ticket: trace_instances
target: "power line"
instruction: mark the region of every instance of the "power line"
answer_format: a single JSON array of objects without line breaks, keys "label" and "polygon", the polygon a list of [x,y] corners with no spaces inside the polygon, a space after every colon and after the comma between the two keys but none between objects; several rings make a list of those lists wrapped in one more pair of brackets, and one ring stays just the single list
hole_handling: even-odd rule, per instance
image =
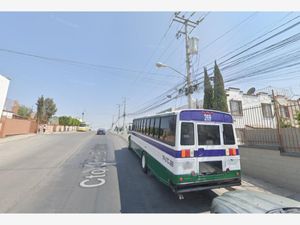
[{"label": "power line", "polygon": [[[99,69],[103,69],[116,70],[129,72],[138,73],[142,72],[142,71],[131,69],[119,67],[105,65],[88,63],[79,61],[61,58],[58,58],[45,56],[34,54],[24,52],[13,50],[8,49],[0,48],[0,51],[3,52],[24,56],[31,57],[43,60],[57,62],[62,63],[66,63],[72,65],[87,66]],[[157,75],[161,75],[163,74],[157,73],[152,73],[150,74]]]},{"label": "power line", "polygon": [[[290,26],[260,41],[252,45],[246,49],[243,50],[230,57],[226,59],[220,63],[218,64],[221,66],[227,62],[227,64],[231,62],[232,61],[228,61],[232,59],[233,59],[238,56],[241,55],[246,52],[276,37],[282,34],[283,33],[288,31],[292,29],[300,24],[300,22],[296,22]],[[277,27],[271,31],[274,31],[290,22],[299,17],[299,16],[296,17],[290,20],[286,23]],[[270,31],[265,34],[259,37],[267,36],[265,35],[270,33]],[[195,75],[200,75],[204,73],[202,72]],[[214,67],[209,67],[208,70],[210,70]],[[255,38],[255,40],[261,39],[259,38]],[[225,57],[224,56],[220,58],[220,59]],[[252,41],[251,41],[252,43],[254,42]],[[241,48],[240,46],[239,50]],[[230,54],[225,54],[228,55]],[[234,52],[233,50],[232,52]]]},{"label": "power line", "polygon": [[206,45],[199,50],[202,51],[210,46],[230,33],[241,25],[249,20],[257,14],[257,12],[253,13],[249,16],[237,24],[232,27],[221,35]]}]

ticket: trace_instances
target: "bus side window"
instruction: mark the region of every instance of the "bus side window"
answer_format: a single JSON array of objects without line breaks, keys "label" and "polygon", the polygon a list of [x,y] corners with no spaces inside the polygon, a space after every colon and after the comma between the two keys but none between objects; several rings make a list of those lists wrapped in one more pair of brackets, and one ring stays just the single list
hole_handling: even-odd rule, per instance
[{"label": "bus side window", "polygon": [[146,118],[146,124],[145,135],[148,135],[149,133],[150,121],[149,117],[147,120]]},{"label": "bus side window", "polygon": [[149,137],[150,136],[154,136],[154,128],[155,118],[151,118],[150,127]]},{"label": "bus side window", "polygon": [[160,117],[156,117],[158,118],[155,118],[154,133],[154,138],[155,138],[159,139],[160,125]]},{"label": "bus side window", "polygon": [[141,122],[141,132],[143,135],[144,131],[144,125],[145,119],[142,119]]},{"label": "bus side window", "polygon": [[173,146],[175,146],[175,141],[176,123],[176,116],[167,116],[161,118],[160,132],[160,136],[159,138],[161,141]]},{"label": "bus side window", "polygon": [[151,134],[151,124],[152,118],[149,118],[148,121],[148,126],[147,135],[150,136]]},{"label": "bus side window", "polygon": [[141,119],[139,119],[138,132],[141,132]]}]

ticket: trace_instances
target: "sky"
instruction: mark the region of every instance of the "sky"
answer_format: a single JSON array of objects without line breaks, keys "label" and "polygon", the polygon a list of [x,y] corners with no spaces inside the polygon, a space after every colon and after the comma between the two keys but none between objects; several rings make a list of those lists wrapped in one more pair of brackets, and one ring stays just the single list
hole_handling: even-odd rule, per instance
[{"label": "sky", "polygon": [[[7,76],[11,79],[8,95],[9,99],[16,99],[20,103],[35,109],[35,104],[39,96],[53,98],[58,108],[57,116],[67,115],[80,118],[83,111],[86,120],[94,128],[102,127],[109,128],[112,122],[113,116],[117,118],[118,110],[117,104],[121,104],[126,96],[126,112],[133,112],[144,106],[153,99],[183,80],[180,76],[167,68],[155,68],[155,62],[162,62],[185,74],[185,47],[183,38],[176,39],[175,34],[182,26],[175,22],[171,23],[174,12],[96,12],[77,13],[43,12],[38,13],[28,12],[0,12],[0,74]],[[196,20],[206,15],[205,19],[196,27],[190,35],[199,39],[199,54],[192,57],[192,76],[196,77],[198,73],[203,71],[203,66],[214,62],[229,52],[237,48],[281,23],[299,15],[299,13],[229,12],[196,12],[191,19]],[[288,75],[281,71],[262,75],[258,78],[242,79],[229,83],[225,83],[225,87],[236,87],[246,91],[253,86],[258,90],[270,86],[292,90],[295,95],[299,95],[300,81],[299,77],[294,77],[296,73]],[[56,58],[82,62],[82,64],[58,60],[47,60],[41,58],[15,54],[8,51],[14,51],[51,58]],[[160,111],[171,106],[178,106],[186,103],[186,97],[182,97],[156,110]],[[223,76],[225,80],[231,77],[233,73],[243,70],[243,66],[238,66],[229,71],[224,71]],[[274,42],[296,33],[299,28],[295,29],[274,39]],[[194,93],[194,98],[202,98],[203,92]],[[290,50],[299,48],[299,44],[295,43]],[[192,12],[182,12],[182,15],[190,16]],[[281,55],[279,51],[269,56]],[[299,67],[295,67],[297,73]]]}]

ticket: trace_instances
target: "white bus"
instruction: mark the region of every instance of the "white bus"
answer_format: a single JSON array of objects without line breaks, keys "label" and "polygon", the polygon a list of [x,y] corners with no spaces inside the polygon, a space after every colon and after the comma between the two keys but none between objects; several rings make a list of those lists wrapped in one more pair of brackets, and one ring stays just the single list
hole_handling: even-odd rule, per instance
[{"label": "white bus", "polygon": [[190,109],[192,110],[181,110],[147,117],[139,118],[133,120],[132,130],[129,136],[129,149],[132,149],[140,157],[142,169],[146,174],[148,170],[163,183],[171,187],[173,191],[181,196],[181,193],[195,191],[241,185],[241,172],[239,152],[235,136],[235,130],[233,126],[233,119],[230,114],[222,112],[210,110]]}]

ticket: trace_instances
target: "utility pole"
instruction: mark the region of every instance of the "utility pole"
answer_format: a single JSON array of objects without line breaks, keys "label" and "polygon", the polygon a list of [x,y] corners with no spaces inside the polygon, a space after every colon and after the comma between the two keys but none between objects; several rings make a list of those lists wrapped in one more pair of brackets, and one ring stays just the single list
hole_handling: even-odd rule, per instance
[{"label": "utility pole", "polygon": [[121,104],[117,104],[118,108],[118,112],[117,125],[116,123],[117,127],[117,131],[119,132],[119,124],[120,114],[120,110]]},{"label": "utility pole", "polygon": [[[188,108],[192,108],[192,95],[194,91],[194,89],[192,85],[191,84],[191,70],[190,72],[191,67],[191,63],[190,58],[191,54],[190,50],[189,41],[190,40],[189,35],[193,29],[195,29],[198,24],[203,21],[204,17],[196,21],[193,21],[189,19],[186,19],[184,15],[180,16],[179,17],[180,12],[176,12],[175,14],[175,18],[172,20],[184,25],[184,31],[180,30],[178,31],[176,35],[177,39],[181,37],[181,34],[185,35],[185,39],[186,57],[186,77],[187,87],[186,92],[185,92],[188,98]],[[188,29],[190,26],[192,29],[189,33]]]},{"label": "utility pole", "polygon": [[82,112],[82,122],[84,122],[84,112]]},{"label": "utility pole", "polygon": [[114,121],[114,114],[112,117],[112,122],[111,129],[113,129]]},{"label": "utility pole", "polygon": [[125,124],[126,110],[126,98],[124,98],[124,104],[123,117],[123,133],[125,130]]}]

